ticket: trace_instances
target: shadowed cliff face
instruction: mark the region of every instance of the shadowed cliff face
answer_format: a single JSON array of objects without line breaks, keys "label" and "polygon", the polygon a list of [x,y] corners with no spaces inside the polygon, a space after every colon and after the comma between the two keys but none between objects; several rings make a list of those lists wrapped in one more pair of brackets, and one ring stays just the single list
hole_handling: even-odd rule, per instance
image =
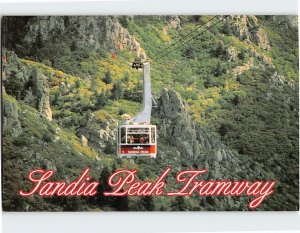
[{"label": "shadowed cliff face", "polygon": [[[272,206],[281,206],[277,208],[286,208],[282,203],[282,199],[296,201],[290,196],[283,194],[290,191],[289,187],[280,182],[269,168],[249,157],[241,155],[229,148],[217,137],[209,133],[208,129],[194,122],[189,113],[187,104],[183,101],[181,96],[173,90],[163,89],[162,93],[158,101],[158,106],[154,113],[154,117],[159,119],[158,135],[159,137],[159,148],[158,157],[164,160],[157,160],[150,164],[160,167],[162,163],[173,167],[175,171],[180,171],[184,167],[204,168],[209,171],[200,178],[214,180],[276,180],[284,191],[282,192],[275,192],[269,200],[267,205],[264,203],[260,209],[268,210]],[[201,199],[200,206],[207,210],[215,210],[216,207],[219,210],[248,210],[247,204],[249,198],[224,197],[220,199],[220,197],[210,197]],[[177,187],[175,183],[173,187]]]},{"label": "shadowed cliff face", "polygon": [[[179,94],[172,90],[163,89],[162,94],[158,101],[158,107],[154,114],[155,117],[159,118],[161,123],[158,130],[159,136],[161,138],[176,150],[177,152],[175,156],[184,161],[188,161],[190,165],[199,167],[206,168],[210,171],[208,177],[212,179],[217,179],[230,178],[231,175],[239,178],[253,177],[262,178],[262,173],[257,171],[261,170],[261,166],[253,161],[249,160],[246,164],[242,162],[243,158],[238,153],[234,152],[227,147],[216,137],[210,134],[207,129],[193,122],[187,107]],[[248,168],[252,164],[253,168]],[[248,173],[242,171],[246,169]]]}]

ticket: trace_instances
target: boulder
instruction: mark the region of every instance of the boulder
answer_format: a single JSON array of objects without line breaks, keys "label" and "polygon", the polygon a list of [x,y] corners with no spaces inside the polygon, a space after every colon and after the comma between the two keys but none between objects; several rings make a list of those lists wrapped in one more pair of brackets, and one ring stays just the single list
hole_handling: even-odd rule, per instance
[{"label": "boulder", "polygon": [[240,16],[234,16],[233,19],[234,23],[233,24],[233,30],[234,34],[242,40],[248,40],[249,42],[253,42],[263,49],[270,49],[270,47],[268,39],[267,34],[263,28],[259,26],[259,24],[258,19],[254,16],[249,16],[244,15]]},{"label": "boulder", "polygon": [[227,54],[225,54],[227,61],[235,61],[237,58],[238,53],[237,52],[233,47],[228,47],[225,52]]},{"label": "boulder", "polygon": [[115,144],[116,140],[116,129],[117,125],[116,121],[112,119],[108,120],[108,122],[102,123],[98,121],[92,113],[85,122],[82,122],[82,126],[78,129],[76,133],[79,137],[84,138],[88,141],[88,145],[99,151],[103,151],[109,145]]},{"label": "boulder", "polygon": [[48,79],[36,68],[32,68],[22,63],[16,55],[12,52],[3,49],[3,52],[7,58],[7,62],[3,66],[4,71],[6,75],[3,81],[3,85],[8,95],[14,96],[17,100],[21,100],[35,108],[39,111],[41,115],[52,121],[52,112],[50,104],[50,100],[49,85]]},{"label": "boulder", "polygon": [[254,39],[258,46],[263,49],[267,50],[271,48],[270,47],[268,39],[267,34],[263,28],[259,28],[255,35],[254,34]]},{"label": "boulder", "polygon": [[34,89],[33,91],[37,97],[37,103],[36,101],[37,110],[49,120],[51,121],[52,119],[52,111],[50,105],[50,99],[48,81],[46,77],[37,69],[33,69],[35,70],[32,70],[32,75],[29,80],[29,82],[32,81]]},{"label": "boulder", "polygon": [[199,143],[197,140],[197,136],[194,123],[192,121],[191,117],[188,113],[187,106],[183,101],[180,95],[176,92],[172,90],[163,89],[161,96],[158,101],[158,105],[157,112],[159,113],[159,117],[163,119],[163,123],[160,134],[168,140],[172,145],[176,147],[181,154],[190,158],[198,158],[200,151]]},{"label": "boulder", "polygon": [[5,98],[4,98],[2,102],[3,106],[2,105],[3,115],[3,128],[4,134],[7,134],[12,136],[13,137],[18,137],[22,132],[21,123],[20,125],[19,116],[19,109],[17,104],[16,103]]},{"label": "boulder", "polygon": [[80,138],[82,139],[80,139],[82,144],[82,145],[86,147],[87,145],[88,147],[88,141],[85,136],[81,135],[81,137]]}]

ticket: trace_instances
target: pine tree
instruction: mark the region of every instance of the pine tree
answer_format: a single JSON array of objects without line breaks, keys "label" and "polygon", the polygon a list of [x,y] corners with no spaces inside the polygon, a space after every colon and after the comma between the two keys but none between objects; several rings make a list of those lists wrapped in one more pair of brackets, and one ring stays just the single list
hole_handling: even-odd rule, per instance
[{"label": "pine tree", "polygon": [[107,104],[108,100],[107,94],[105,92],[101,92],[96,98],[96,106],[97,108],[101,108],[105,106]]},{"label": "pine tree", "polygon": [[113,204],[116,210],[119,211],[128,211],[129,209],[129,201],[128,196],[122,196],[118,197],[115,197],[114,203]]},{"label": "pine tree", "polygon": [[39,30],[37,34],[36,40],[35,44],[38,49],[41,49],[43,46],[43,40],[41,32],[41,30]]},{"label": "pine tree", "polygon": [[104,78],[101,80],[105,83],[108,84],[112,83],[112,79],[110,71],[107,71],[105,74]]},{"label": "pine tree", "polygon": [[124,96],[124,91],[120,82],[118,82],[114,84],[112,90],[112,98],[116,100],[122,99]]},{"label": "pine tree", "polygon": [[80,88],[81,84],[80,78],[79,80],[78,78],[75,82],[75,86],[77,89]]},{"label": "pine tree", "polygon": [[129,74],[127,73],[125,73],[124,77],[124,81],[127,82],[129,81]]},{"label": "pine tree", "polygon": [[116,149],[115,145],[112,141],[108,141],[105,148],[103,152],[107,154],[114,154],[116,151]]},{"label": "pine tree", "polygon": [[172,210],[174,210],[185,211],[189,209],[189,207],[187,201],[186,202],[185,197],[181,196],[177,196],[173,202],[172,203]]},{"label": "pine tree", "polygon": [[211,77],[207,77],[203,84],[206,89],[212,86],[213,86],[212,83],[213,81]]},{"label": "pine tree", "polygon": [[219,62],[217,65],[216,69],[215,70],[215,76],[219,77],[220,76],[224,73],[224,69],[221,63]]},{"label": "pine tree", "polygon": [[228,21],[226,21],[222,29],[222,32],[227,35],[231,35],[232,33],[232,29]]},{"label": "pine tree", "polygon": [[155,204],[154,200],[152,196],[145,196],[141,197],[140,201],[142,206],[146,209],[144,210],[150,211],[154,211],[155,209]]},{"label": "pine tree", "polygon": [[238,58],[243,61],[245,59],[246,55],[245,51],[243,48],[239,54],[238,53]]},{"label": "pine tree", "polygon": [[111,174],[111,171],[106,167],[104,167],[101,173],[99,181],[100,181],[100,185],[98,186],[97,195],[97,203],[101,206],[110,205],[114,204],[112,202],[112,197],[106,196],[104,196],[104,192],[108,192],[112,191],[112,189],[108,184],[107,182]]},{"label": "pine tree", "polygon": [[232,102],[234,105],[238,105],[240,103],[240,99],[239,95],[235,95],[233,99],[232,98]]}]

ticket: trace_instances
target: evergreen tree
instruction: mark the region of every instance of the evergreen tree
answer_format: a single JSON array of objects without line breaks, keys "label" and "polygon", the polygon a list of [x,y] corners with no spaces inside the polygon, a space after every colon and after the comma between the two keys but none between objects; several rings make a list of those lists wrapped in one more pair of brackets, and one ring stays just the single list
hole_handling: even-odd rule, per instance
[{"label": "evergreen tree", "polygon": [[215,57],[220,57],[220,58],[224,56],[226,52],[226,48],[223,43],[219,43],[218,45],[211,50],[211,54]]},{"label": "evergreen tree", "polygon": [[101,108],[103,107],[107,104],[108,100],[108,98],[106,92],[101,92],[96,98],[96,106],[97,108]]},{"label": "evergreen tree", "polygon": [[143,98],[143,83],[141,82],[140,81],[134,89],[126,89],[124,92],[124,98],[127,100],[138,102],[142,102],[141,101]]},{"label": "evergreen tree", "polygon": [[41,49],[43,46],[43,40],[41,32],[41,30],[39,30],[37,34],[36,40],[35,44],[38,49]]},{"label": "evergreen tree", "polygon": [[232,98],[232,102],[234,105],[238,105],[240,103],[240,99],[239,95],[235,95],[233,99]]},{"label": "evergreen tree", "polygon": [[108,70],[105,74],[104,78],[102,80],[104,83],[108,84],[112,83],[112,79],[110,71]]},{"label": "evergreen tree", "polygon": [[78,78],[75,82],[75,86],[77,89],[80,88],[81,84],[80,78],[79,80]]},{"label": "evergreen tree", "polygon": [[215,76],[220,77],[225,71],[225,70],[221,63],[219,62],[216,67],[215,71],[214,75],[215,73]]},{"label": "evergreen tree", "polygon": [[222,123],[219,129],[219,133],[223,138],[227,133],[228,135],[229,129],[228,125],[224,124],[226,123]]},{"label": "evergreen tree", "polygon": [[113,203],[116,210],[119,211],[128,211],[129,209],[129,203],[128,196],[122,196],[118,197],[115,197],[114,203]]},{"label": "evergreen tree", "polygon": [[172,203],[172,210],[174,210],[185,211],[189,209],[189,207],[187,201],[186,202],[185,197],[181,196],[177,196],[173,202]]},{"label": "evergreen tree", "polygon": [[51,99],[51,105],[54,106],[58,105],[59,101],[59,96],[61,95],[57,92],[55,92],[51,97],[50,95]]},{"label": "evergreen tree", "polygon": [[239,54],[238,53],[238,57],[240,60],[244,60],[246,56],[245,50],[243,48]]},{"label": "evergreen tree", "polygon": [[123,78],[125,82],[128,82],[129,80],[129,74],[127,72],[124,76],[124,78]]},{"label": "evergreen tree", "polygon": [[100,178],[99,180],[100,184],[98,187],[97,194],[97,202],[100,206],[111,205],[113,204],[112,199],[112,197],[106,196],[104,196],[103,192],[108,192],[112,191],[112,189],[108,184],[108,180],[111,174],[111,171],[107,168],[109,167],[104,167],[101,173]]},{"label": "evergreen tree", "polygon": [[91,88],[93,93],[95,93],[95,95],[98,95],[98,84],[96,80],[97,79],[92,79],[91,84]]},{"label": "evergreen tree", "polygon": [[206,89],[212,86],[212,78],[211,77],[207,77],[203,84]]},{"label": "evergreen tree", "polygon": [[106,146],[104,150],[104,153],[109,154],[114,154],[116,152],[116,148],[115,145],[112,141],[108,141],[108,144],[107,142]]},{"label": "evergreen tree", "polygon": [[70,48],[72,52],[76,50],[77,48],[77,44],[75,40],[74,39],[71,43],[71,47]]},{"label": "evergreen tree", "polygon": [[141,204],[145,210],[150,211],[154,211],[155,209],[155,205],[154,198],[151,196],[142,196],[140,200]]},{"label": "evergreen tree", "polygon": [[118,82],[114,84],[112,90],[112,98],[116,100],[122,99],[124,96],[124,91],[120,82]]},{"label": "evergreen tree", "polygon": [[195,59],[197,56],[197,54],[195,50],[192,46],[189,46],[184,50],[183,55],[183,56],[189,59]]},{"label": "evergreen tree", "polygon": [[231,35],[232,34],[232,30],[231,26],[228,21],[226,21],[222,29],[222,32],[226,35]]}]

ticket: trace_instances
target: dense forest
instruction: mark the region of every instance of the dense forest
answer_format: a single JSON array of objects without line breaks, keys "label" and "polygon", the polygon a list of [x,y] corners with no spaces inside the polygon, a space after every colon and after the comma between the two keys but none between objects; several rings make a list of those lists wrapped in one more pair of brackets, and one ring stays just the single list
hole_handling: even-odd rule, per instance
[{"label": "dense forest", "polygon": [[[91,198],[41,197],[23,198],[17,195],[18,189],[29,189],[32,185],[27,179],[28,172],[34,168],[53,169],[57,180],[65,179],[69,181],[78,177],[85,167],[89,166],[94,180],[106,181],[112,172],[120,168],[139,169],[139,180],[155,180],[167,166],[173,166],[172,175],[183,169],[208,168],[206,179],[218,179],[277,180],[275,193],[266,200],[258,210],[298,210],[299,202],[298,79],[298,28],[296,16],[234,16],[66,16],[2,17],[2,45],[3,179],[3,208],[7,211],[88,211],[133,210],[137,211],[212,210],[247,210],[248,197],[124,197],[112,198],[103,196],[102,191],[111,189],[105,182],[101,183],[98,195]],[[156,159],[139,158],[135,159],[118,159],[116,155],[116,128],[124,113],[133,116],[141,110],[143,89],[142,70],[131,69],[131,62],[138,56],[151,63],[152,92],[157,105],[153,110],[152,123],[158,126],[158,154]],[[170,176],[167,180],[169,191],[179,186]]]}]

